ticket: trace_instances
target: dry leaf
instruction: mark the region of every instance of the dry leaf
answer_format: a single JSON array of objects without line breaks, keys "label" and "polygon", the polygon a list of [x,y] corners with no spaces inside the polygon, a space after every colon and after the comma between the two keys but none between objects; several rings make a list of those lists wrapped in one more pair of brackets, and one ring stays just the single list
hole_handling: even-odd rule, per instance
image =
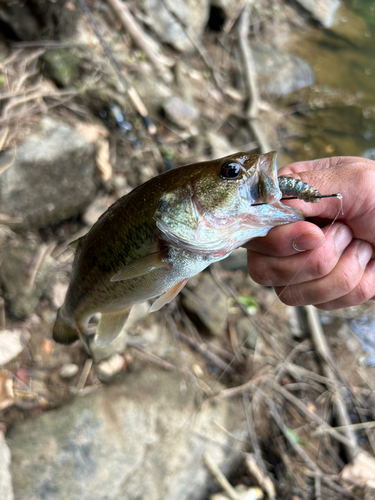
[{"label": "dry leaf", "polygon": [[344,467],[341,473],[341,478],[355,485],[362,487],[366,487],[370,488],[375,489],[375,458],[361,451],[354,459],[354,460]]},{"label": "dry leaf", "polygon": [[93,143],[102,138],[108,137],[109,132],[105,127],[99,124],[89,124],[81,122],[76,125],[76,128],[81,135],[88,141]]},{"label": "dry leaf", "polygon": [[110,158],[109,143],[107,140],[100,140],[98,143],[98,148],[96,156],[96,161],[100,175],[101,179],[105,182],[111,178],[112,174],[112,166],[110,162]]},{"label": "dry leaf", "polygon": [[4,330],[0,332],[0,366],[4,365],[16,357],[23,349],[30,337],[30,335],[27,331],[19,329],[15,329],[13,330]]},{"label": "dry leaf", "polygon": [[15,400],[13,389],[13,382],[12,378],[8,375],[6,371],[0,371],[0,411],[5,409],[14,404]]}]

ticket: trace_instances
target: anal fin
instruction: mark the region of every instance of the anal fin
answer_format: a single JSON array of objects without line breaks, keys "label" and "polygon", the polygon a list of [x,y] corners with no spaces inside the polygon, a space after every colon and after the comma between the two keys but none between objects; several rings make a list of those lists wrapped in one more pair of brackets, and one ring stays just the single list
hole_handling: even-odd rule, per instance
[{"label": "anal fin", "polygon": [[152,305],[149,311],[150,312],[154,312],[158,310],[166,304],[170,302],[171,302],[172,299],[176,297],[186,284],[188,280],[189,279],[185,279],[180,282],[171,287],[171,288],[157,299]]},{"label": "anal fin", "polygon": [[125,308],[108,312],[103,312],[96,330],[95,339],[94,339],[97,346],[101,347],[105,346],[114,340],[118,335],[122,329],[130,313],[131,307],[127,307]]},{"label": "anal fin", "polygon": [[163,249],[158,252],[151,254],[145,256],[132,262],[121,269],[109,280],[112,282],[121,281],[141,276],[146,274],[156,269],[166,267],[171,265],[166,256],[166,249]]}]

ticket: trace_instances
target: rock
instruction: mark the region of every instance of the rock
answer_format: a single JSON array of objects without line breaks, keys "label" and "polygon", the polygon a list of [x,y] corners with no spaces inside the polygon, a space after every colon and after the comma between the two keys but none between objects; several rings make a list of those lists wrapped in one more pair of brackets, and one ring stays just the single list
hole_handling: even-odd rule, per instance
[{"label": "rock", "polygon": [[8,442],[12,455],[11,469],[15,496],[19,500],[103,500],[134,499],[161,500],[183,500],[204,498],[216,488],[215,481],[202,462],[203,452],[209,453],[225,475],[232,471],[240,457],[241,442],[246,426],[242,406],[234,401],[219,400],[207,402],[196,412],[194,391],[190,387],[186,388],[186,380],[181,376],[149,368],[127,374],[125,383],[108,387],[77,399],[57,411],[52,411],[15,424],[9,433]]},{"label": "rock", "polygon": [[1,432],[0,433],[0,496],[1,500],[13,500],[14,496],[13,493],[12,480],[10,472],[10,466],[11,458],[9,449],[7,444]]},{"label": "rock", "polygon": [[57,39],[61,36],[70,36],[74,31],[80,14],[76,7],[76,0],[60,2],[47,2],[44,0],[34,0],[31,2],[3,2],[0,11],[0,16],[1,30],[5,37],[15,40],[39,40],[43,38],[51,40]]},{"label": "rock", "polygon": [[142,0],[142,6],[147,16],[150,27],[158,36],[164,42],[170,44],[180,51],[185,52],[190,52],[195,49],[189,37],[186,32],[188,32],[195,38],[199,39],[207,23],[209,15],[209,0],[166,0],[164,3],[157,0]]},{"label": "rock", "polygon": [[101,382],[107,382],[120,373],[125,366],[125,362],[124,357],[119,354],[115,353],[109,358],[100,362],[96,367],[95,371],[98,377]]},{"label": "rock", "polygon": [[333,24],[337,10],[340,5],[340,0],[296,0],[300,5],[311,14],[313,18],[321,23],[325,28],[329,28]]},{"label": "rock", "polygon": [[0,244],[0,250],[2,255],[7,255],[7,259],[2,259],[0,263],[0,278],[4,292],[4,296],[8,310],[10,311],[11,315],[18,319],[24,319],[33,312],[43,294],[49,286],[54,278],[51,268],[54,264],[54,260],[49,254],[47,246],[43,244],[38,237],[25,237],[14,233]]},{"label": "rock", "polygon": [[226,16],[230,17],[235,12],[238,7],[238,1],[236,0],[211,0],[211,5],[215,7],[223,10]]},{"label": "rock", "polygon": [[238,344],[252,350],[255,349],[256,344],[258,340],[259,336],[257,329],[248,317],[241,317],[236,323],[236,328],[237,334]]},{"label": "rock", "polygon": [[226,136],[217,133],[212,131],[208,131],[206,135],[209,144],[211,148],[211,158],[220,158],[238,152],[238,148],[237,148],[230,143]]},{"label": "rock", "polygon": [[78,373],[79,369],[78,365],[77,365],[73,363],[67,363],[63,365],[62,365],[60,369],[60,377],[64,379],[68,379],[72,378]]},{"label": "rock", "polygon": [[74,52],[70,46],[68,49],[50,49],[43,55],[44,67],[44,73],[46,77],[54,81],[59,87],[69,87],[77,84],[79,78],[80,68],[79,69],[80,59]]},{"label": "rock", "polygon": [[190,127],[198,117],[199,113],[198,109],[184,101],[183,99],[174,96],[169,99],[164,105],[163,107],[167,117],[174,123],[184,130]]},{"label": "rock", "polygon": [[213,335],[221,335],[226,328],[228,317],[228,302],[227,297],[221,289],[217,285],[212,277],[209,273],[202,273],[197,277],[197,281],[184,290],[184,294],[182,300],[183,305],[191,312],[197,315],[205,326],[208,328]]},{"label": "rock", "polygon": [[314,78],[313,71],[308,62],[299,57],[274,48],[269,46],[257,43],[252,45],[254,59],[260,87],[262,92],[267,93],[274,97],[282,97],[302,88],[314,84]]},{"label": "rock", "polygon": [[8,150],[0,153],[0,169],[14,160],[11,166],[4,171],[0,177],[0,213],[19,222],[12,225],[18,228],[42,227],[59,222],[79,213],[92,200],[96,189],[94,176],[95,168],[95,147],[87,141],[74,129],[66,124],[45,118],[41,123],[40,131],[26,138],[24,142],[14,150]]},{"label": "rock", "polygon": [[22,352],[26,344],[30,340],[30,335],[28,331],[19,329],[15,329],[11,330],[0,330],[0,367],[4,365],[16,357],[20,353]]}]

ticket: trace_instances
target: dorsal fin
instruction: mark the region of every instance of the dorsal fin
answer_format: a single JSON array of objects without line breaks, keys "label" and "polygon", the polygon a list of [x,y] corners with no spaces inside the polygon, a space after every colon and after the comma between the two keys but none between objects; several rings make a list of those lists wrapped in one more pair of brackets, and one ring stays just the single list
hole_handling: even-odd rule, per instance
[{"label": "dorsal fin", "polygon": [[68,246],[71,250],[76,251],[76,250],[78,246],[81,241],[86,236],[84,235],[72,241],[68,244]]}]

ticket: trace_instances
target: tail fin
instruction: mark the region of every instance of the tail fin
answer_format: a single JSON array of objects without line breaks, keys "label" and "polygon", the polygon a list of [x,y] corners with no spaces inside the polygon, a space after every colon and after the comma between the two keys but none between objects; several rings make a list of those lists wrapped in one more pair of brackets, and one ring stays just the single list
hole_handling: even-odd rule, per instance
[{"label": "tail fin", "polygon": [[57,313],[57,317],[54,325],[53,332],[53,339],[57,342],[63,344],[70,344],[74,342],[80,338],[79,331],[74,327],[69,324],[64,317],[60,308]]}]

